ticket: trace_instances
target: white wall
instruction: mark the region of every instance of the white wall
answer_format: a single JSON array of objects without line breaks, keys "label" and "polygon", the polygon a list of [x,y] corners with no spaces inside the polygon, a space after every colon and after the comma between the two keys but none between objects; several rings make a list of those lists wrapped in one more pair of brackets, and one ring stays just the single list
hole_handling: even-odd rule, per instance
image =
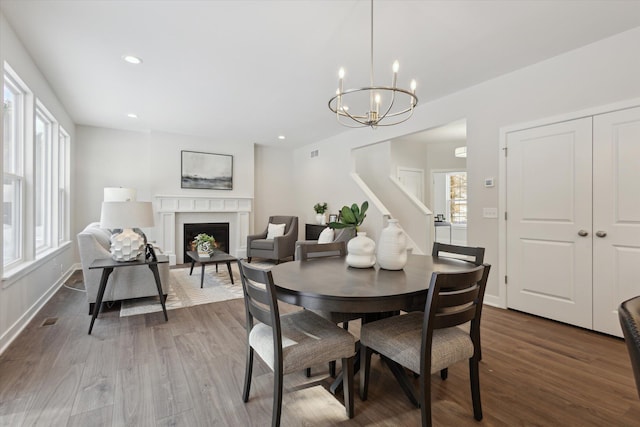
[{"label": "white wall", "polygon": [[[77,126],[77,153],[76,172],[77,178],[75,211],[77,220],[75,224],[74,233],[78,233],[90,222],[99,221],[104,187],[129,187],[137,189],[137,200],[154,201],[154,196],[163,195],[188,195],[212,197],[245,197],[252,198],[254,194],[254,144],[235,141],[218,141],[211,139],[157,132],[133,132],[85,126]],[[181,189],[181,150],[233,155],[233,190]],[[157,236],[156,228],[145,230],[150,240],[155,240]],[[155,225],[159,224],[158,217]]]},{"label": "white wall", "polygon": [[[424,103],[416,109],[413,118],[398,126],[376,130],[356,129],[296,150],[294,157],[297,182],[305,182],[304,189],[299,189],[298,196],[300,206],[309,206],[311,201],[325,195],[331,204],[362,199],[362,195],[350,180],[348,174],[351,169],[350,152],[355,147],[390,139],[449,123],[463,117],[467,119],[467,142],[468,152],[467,165],[469,189],[469,245],[486,247],[485,260],[494,265],[487,288],[487,303],[499,302],[499,278],[497,274],[498,250],[498,220],[481,217],[483,207],[498,207],[498,189],[501,183],[496,181],[496,187],[485,188],[482,181],[486,177],[498,177],[499,141],[499,129],[504,126],[638,97],[640,92],[640,27],[626,32],[475,86],[444,98]],[[322,153],[331,153],[330,157],[308,158],[310,149],[317,149]],[[372,220],[366,225],[373,228],[370,234],[379,235],[380,221]]]},{"label": "white wall", "polygon": [[[253,216],[254,232],[258,233],[266,229],[269,215],[300,215],[294,195],[295,183],[292,166],[293,160],[293,154],[291,150],[265,146],[255,145],[255,199]],[[299,237],[304,237],[304,225],[307,220],[307,215],[303,215],[299,220]],[[313,205],[308,209],[313,212]]]},{"label": "white wall", "polygon": [[[72,271],[73,262],[73,242],[55,251],[45,258],[28,264],[24,270],[7,280],[2,280],[0,288],[0,354],[58,288]],[[74,152],[76,144],[75,125],[35,64],[18,39],[2,13],[0,11],[0,80],[4,74],[4,62],[6,61],[26,84],[30,90],[47,108],[70,135],[71,144],[71,165],[74,160]],[[70,191],[72,195],[74,178],[72,170]],[[74,216],[73,211],[70,218],[73,224]],[[0,112],[0,127],[2,126],[1,111]],[[3,154],[0,150],[0,161]]]}]

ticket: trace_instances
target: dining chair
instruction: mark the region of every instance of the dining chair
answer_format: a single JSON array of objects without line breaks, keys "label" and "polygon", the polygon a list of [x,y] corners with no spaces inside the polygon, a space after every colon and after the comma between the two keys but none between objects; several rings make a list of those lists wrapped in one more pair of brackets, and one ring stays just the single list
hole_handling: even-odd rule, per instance
[{"label": "dining chair", "polygon": [[637,296],[621,303],[618,309],[618,314],[626,345],[628,350],[635,379],[638,395],[640,398],[640,296]]},{"label": "dining chair", "polygon": [[[441,256],[465,260],[471,262],[477,266],[482,265],[484,261],[484,256],[485,248],[479,247],[472,247],[448,244],[438,242],[434,242],[432,252],[432,256],[437,257]],[[441,372],[441,379],[446,380],[448,376],[448,369],[444,368]],[[479,360],[482,360],[482,346],[479,344]]]},{"label": "dining chair", "polygon": [[[412,401],[421,406],[422,426],[431,426],[431,388],[430,375],[457,362],[468,359],[474,418],[478,421],[482,419],[479,379],[479,326],[482,309],[482,304],[490,265],[484,264],[468,272],[458,273],[444,273],[434,272],[431,277],[424,312],[411,312],[403,315],[395,316],[362,325],[360,340],[361,363],[360,382],[360,396],[363,401],[367,399],[372,351],[380,353],[391,367],[401,365],[419,374],[419,400],[415,396],[412,386],[401,368],[394,372],[402,373],[401,384],[405,392],[413,396]],[[470,332],[455,326],[471,321]]]},{"label": "dining chair", "polygon": [[[346,241],[336,241],[329,243],[318,243],[301,245],[299,255],[302,262],[317,258],[322,258],[334,256],[344,257],[347,253],[346,245]],[[356,320],[362,317],[362,314],[356,313],[348,313],[332,312],[320,310],[312,310],[313,312],[330,321],[337,324],[342,324],[343,329],[348,330],[348,322],[352,320]],[[329,370],[332,377],[336,377],[336,364],[334,360],[329,363]],[[306,373],[307,377],[311,377],[311,369],[307,368]]]},{"label": "dining chair", "polygon": [[344,375],[343,387],[344,403],[347,415],[351,419],[354,415],[353,382],[353,367],[355,351],[355,338],[348,332],[327,320],[308,310],[302,310],[280,315],[277,300],[276,290],[271,272],[252,267],[243,260],[238,260],[243,289],[246,315],[247,344],[246,365],[243,395],[243,402],[248,402],[250,392],[254,352],[265,362],[274,373],[274,394],[271,426],[275,427],[280,425],[284,375],[317,364],[341,359]]},{"label": "dining chair", "polygon": [[[454,258],[461,259],[472,262],[476,265],[482,265],[484,261],[484,255],[485,249],[481,247],[473,247],[454,245],[437,242],[434,242],[432,252],[432,256],[436,257],[445,256]],[[463,255],[461,256],[450,256],[452,255]]]}]

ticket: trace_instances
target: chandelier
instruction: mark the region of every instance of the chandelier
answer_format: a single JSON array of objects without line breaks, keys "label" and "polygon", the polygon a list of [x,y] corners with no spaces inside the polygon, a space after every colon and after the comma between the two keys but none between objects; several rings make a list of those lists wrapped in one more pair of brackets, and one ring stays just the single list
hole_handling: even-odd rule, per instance
[{"label": "chandelier", "polygon": [[370,127],[374,129],[379,126],[391,126],[404,122],[410,118],[418,102],[415,92],[416,86],[415,80],[411,80],[411,91],[397,87],[397,78],[399,67],[398,61],[393,62],[393,73],[391,86],[374,86],[373,59],[373,0],[371,0],[371,53],[370,86],[360,88],[343,90],[343,83],[345,72],[341,67],[338,74],[339,80],[336,95],[330,99],[328,105],[331,111],[336,114],[337,121],[344,126],[355,128],[364,127]]}]

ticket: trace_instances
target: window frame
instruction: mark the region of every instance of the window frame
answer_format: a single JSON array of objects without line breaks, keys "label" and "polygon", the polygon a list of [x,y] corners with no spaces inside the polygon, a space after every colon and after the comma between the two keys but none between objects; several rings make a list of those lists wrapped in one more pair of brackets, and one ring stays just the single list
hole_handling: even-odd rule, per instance
[{"label": "window frame", "polygon": [[[54,247],[53,242],[54,223],[53,221],[55,200],[53,196],[54,173],[53,172],[54,166],[52,153],[53,149],[53,141],[57,123],[55,119],[38,98],[36,102],[33,126],[34,137],[33,144],[34,169],[33,174],[33,197],[35,210],[33,219],[34,245],[36,257]],[[39,119],[45,124],[46,128],[45,141],[43,141],[42,164],[38,164],[39,157],[38,152],[38,148],[37,123]],[[43,214],[43,223],[42,240],[39,245],[37,232],[38,222],[37,215]],[[42,184],[42,194],[39,194],[38,184]],[[39,208],[39,200],[43,205]]]},{"label": "window frame", "polygon": [[[15,115],[12,121],[13,140],[11,157],[12,163],[10,171],[5,170],[7,155],[3,152],[3,185],[8,180],[15,182],[17,189],[13,193],[15,203],[12,203],[11,217],[15,227],[12,231],[13,236],[15,257],[7,262],[4,258],[5,250],[4,246],[5,230],[3,230],[3,269],[11,269],[25,261],[25,191],[26,173],[24,164],[26,141],[26,122],[28,97],[31,93],[29,89],[11,68],[5,63],[3,75],[3,108],[5,108],[4,101],[4,91],[6,85],[17,97],[14,108]],[[7,114],[3,112],[3,151],[5,146],[6,126],[5,119]]]},{"label": "window frame", "polygon": [[[468,219],[468,202],[467,191],[468,193],[467,175],[467,171],[457,171],[453,172],[447,172],[445,181],[446,185],[445,193],[446,199],[446,211],[447,219],[453,226],[466,227]],[[456,177],[456,176],[464,175],[464,190],[462,190],[465,196],[456,198],[452,197],[452,180]],[[463,213],[458,214],[458,216],[463,217],[464,221],[454,220],[455,213],[454,212],[454,205],[464,206]]]}]

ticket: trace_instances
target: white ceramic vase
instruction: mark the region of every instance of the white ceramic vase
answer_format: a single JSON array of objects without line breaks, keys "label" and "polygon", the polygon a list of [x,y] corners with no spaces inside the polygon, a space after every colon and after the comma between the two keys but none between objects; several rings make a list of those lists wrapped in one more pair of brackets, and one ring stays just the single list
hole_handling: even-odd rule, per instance
[{"label": "white ceramic vase", "polygon": [[317,215],[316,213],[316,220],[317,224],[324,225],[326,225],[326,214],[324,213],[320,214],[319,212]]},{"label": "white ceramic vase", "polygon": [[357,232],[357,236],[349,240],[347,247],[347,253],[346,261],[349,266],[357,268],[367,268],[371,267],[376,263],[375,246],[376,246],[375,241],[366,236],[366,232]]},{"label": "white ceramic vase", "polygon": [[407,246],[405,233],[396,219],[389,219],[387,227],[382,230],[378,243],[377,254],[377,261],[380,267],[387,270],[399,270],[403,269],[407,262]]}]

